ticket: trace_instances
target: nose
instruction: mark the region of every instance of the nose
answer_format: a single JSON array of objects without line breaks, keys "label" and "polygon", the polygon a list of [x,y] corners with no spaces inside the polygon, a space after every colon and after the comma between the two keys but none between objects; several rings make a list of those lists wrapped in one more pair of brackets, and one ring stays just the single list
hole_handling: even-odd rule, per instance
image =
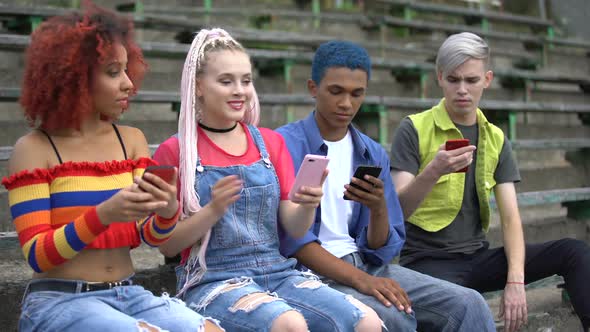
[{"label": "nose", "polygon": [[459,83],[458,90],[457,92],[462,95],[467,93],[467,89],[466,87],[467,85],[465,81],[461,80]]},{"label": "nose", "polygon": [[244,86],[240,83],[234,85],[234,89],[233,93],[235,96],[239,96],[243,95],[245,90]]},{"label": "nose", "polygon": [[348,94],[344,94],[343,98],[340,99],[339,102],[338,106],[343,109],[348,109],[352,108],[352,103],[351,98]]},{"label": "nose", "polygon": [[124,91],[128,92],[132,90],[134,86],[133,83],[128,76],[127,72],[124,72],[122,76],[121,89],[123,91]]}]

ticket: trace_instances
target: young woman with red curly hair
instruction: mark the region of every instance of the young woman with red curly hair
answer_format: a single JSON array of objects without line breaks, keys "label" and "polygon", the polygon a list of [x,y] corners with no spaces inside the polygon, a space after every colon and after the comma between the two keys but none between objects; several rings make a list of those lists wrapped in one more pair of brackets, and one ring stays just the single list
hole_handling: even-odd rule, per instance
[{"label": "young woman with red curly hair", "polygon": [[49,19],[31,34],[31,46],[27,51],[21,103],[33,130],[18,140],[9,164],[10,176],[1,181],[9,191],[9,202],[14,222],[25,257],[35,273],[25,293],[19,325],[19,331],[160,331],[221,331],[215,322],[204,318],[188,308],[180,301],[164,296],[159,298],[131,281],[134,271],[129,249],[139,246],[141,240],[151,246],[158,246],[170,237],[178,219],[179,205],[176,196],[176,179],[168,183],[153,174],[146,173],[143,179],[139,177],[146,167],[155,163],[150,159],[146,139],[140,130],[112,123],[128,108],[128,99],[139,86],[146,68],[141,52],[133,39],[130,20],[88,3],[84,13],[74,13]]}]

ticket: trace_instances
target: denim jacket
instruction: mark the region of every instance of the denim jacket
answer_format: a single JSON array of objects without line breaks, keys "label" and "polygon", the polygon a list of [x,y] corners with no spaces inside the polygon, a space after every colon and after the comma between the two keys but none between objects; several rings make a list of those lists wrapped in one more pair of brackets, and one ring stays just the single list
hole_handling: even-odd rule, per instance
[{"label": "denim jacket", "polygon": [[[349,128],[353,143],[353,169],[360,165],[377,165],[383,168],[380,177],[384,184],[385,197],[388,209],[389,227],[389,233],[387,241],[381,248],[373,249],[368,247],[367,233],[370,216],[369,208],[359,203],[353,203],[352,219],[349,225],[349,234],[355,241],[359,251],[370,264],[377,265],[388,264],[393,258],[399,254],[403,245],[405,238],[404,220],[398,197],[390,173],[390,162],[389,157],[385,150],[376,142],[350,125]],[[306,118],[289,124],[276,129],[284,138],[293,160],[295,172],[297,172],[303,159],[306,154],[327,155],[327,148],[321,135],[315,119],[315,111]],[[320,243],[318,237],[321,224],[321,205],[316,212],[314,223],[311,228],[302,238],[296,239],[289,236],[279,227],[281,253],[287,257],[293,256],[299,249],[308,243],[316,241]]]}]

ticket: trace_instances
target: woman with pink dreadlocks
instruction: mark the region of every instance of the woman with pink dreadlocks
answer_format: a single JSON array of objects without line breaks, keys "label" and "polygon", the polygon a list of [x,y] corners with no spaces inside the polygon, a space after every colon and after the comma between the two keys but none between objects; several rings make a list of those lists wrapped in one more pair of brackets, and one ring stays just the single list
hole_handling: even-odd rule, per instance
[{"label": "woman with pink dreadlocks", "polygon": [[287,198],[294,179],[292,160],[281,136],[272,130],[256,127],[260,113],[259,102],[253,85],[250,59],[243,47],[222,29],[202,30],[196,36],[189,50],[182,75],[181,92],[181,109],[178,134],[161,144],[154,157],[159,163],[179,166],[179,191],[182,208],[182,217],[171,239],[159,248],[167,256],[173,256],[181,252],[182,260],[177,268],[178,296],[200,314],[220,319],[222,328],[233,331],[381,331],[381,323],[375,312],[358,301],[326,286],[313,275],[295,271],[296,260],[283,257],[279,252],[278,228],[297,238],[303,236],[312,224],[316,208],[322,197],[322,187],[302,187],[292,201]]}]

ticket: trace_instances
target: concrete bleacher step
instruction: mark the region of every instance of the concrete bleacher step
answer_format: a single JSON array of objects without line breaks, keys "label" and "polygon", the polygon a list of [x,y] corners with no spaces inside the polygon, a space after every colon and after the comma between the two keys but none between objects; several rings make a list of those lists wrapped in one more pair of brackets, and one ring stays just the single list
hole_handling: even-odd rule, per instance
[{"label": "concrete bleacher step", "polygon": [[529,168],[520,170],[522,181],[516,184],[517,190],[522,192],[566,188],[570,188],[589,185],[587,182],[590,178],[587,170],[580,167],[576,167],[571,165],[563,166],[557,166],[543,167],[543,165],[534,165]]}]

